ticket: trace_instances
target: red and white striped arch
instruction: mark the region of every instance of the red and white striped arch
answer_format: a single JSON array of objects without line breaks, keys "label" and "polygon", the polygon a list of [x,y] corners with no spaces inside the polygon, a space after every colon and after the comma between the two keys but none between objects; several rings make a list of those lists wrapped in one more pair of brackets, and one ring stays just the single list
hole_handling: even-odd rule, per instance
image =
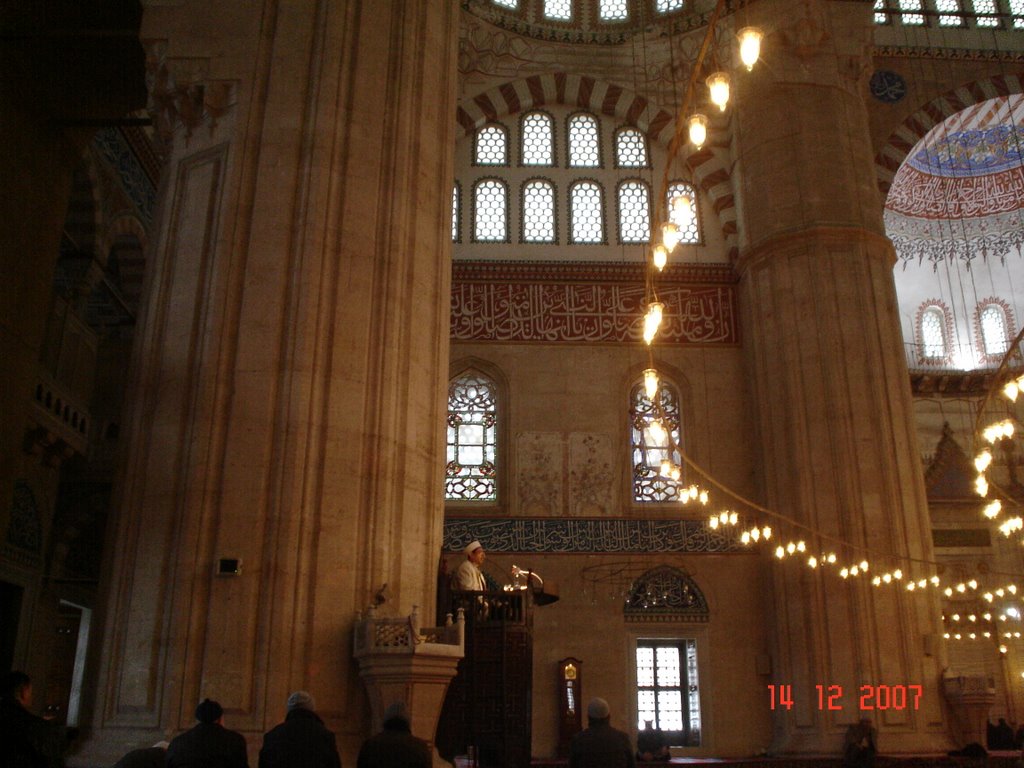
[{"label": "red and white striped arch", "polygon": [[[570,105],[596,113],[615,117],[644,131],[650,141],[668,145],[676,129],[675,116],[652,104],[644,97],[624,87],[583,75],[555,72],[536,75],[502,84],[463,99],[457,109],[456,120],[464,134],[468,135],[484,125],[505,116],[552,104]],[[692,174],[692,180],[708,197],[719,219],[726,242],[733,257],[736,251],[736,220],[735,201],[729,169],[730,155],[728,137],[722,137],[713,146],[710,142],[698,151],[688,151],[689,145],[685,145],[683,159]]]}]

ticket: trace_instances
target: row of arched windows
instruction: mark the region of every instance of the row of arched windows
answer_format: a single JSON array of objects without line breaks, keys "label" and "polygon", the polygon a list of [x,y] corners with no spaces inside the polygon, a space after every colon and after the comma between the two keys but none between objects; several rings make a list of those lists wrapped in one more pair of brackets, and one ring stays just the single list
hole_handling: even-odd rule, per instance
[{"label": "row of arched windows", "polygon": [[[470,370],[450,381],[448,399],[445,497],[446,501],[496,501],[498,494],[497,476],[503,464],[498,436],[502,398],[495,380],[478,371]],[[679,500],[685,482],[660,475],[662,463],[668,461],[678,466],[681,460],[677,448],[682,442],[679,390],[672,382],[662,379],[654,400],[648,397],[642,379],[638,379],[629,390],[630,465],[632,469],[632,497],[635,502],[667,502]],[[662,430],[650,429],[656,419],[664,426]]]},{"label": "row of arched windows", "polygon": [[[595,0],[597,16],[601,22],[624,22],[630,20],[630,0]],[[542,9],[543,16],[546,20],[568,22],[574,19],[574,8],[580,0],[543,0]],[[686,0],[653,0],[654,11],[660,15],[684,9]],[[491,0],[493,5],[513,11],[519,11],[526,0]]]},{"label": "row of arched windows", "polygon": [[[506,243],[511,241],[509,184],[504,179],[488,177],[474,182],[470,209],[472,241],[480,243]],[[519,192],[519,241],[523,243],[554,244],[558,242],[557,191],[553,181],[534,177],[522,183]],[[569,244],[603,244],[607,242],[604,187],[595,179],[580,179],[569,184],[566,202],[569,219],[568,240]],[[618,244],[645,244],[650,242],[652,222],[651,193],[648,183],[640,179],[627,179],[617,185],[615,197]],[[691,185],[678,181],[671,183],[665,197],[669,218],[676,224],[681,234],[680,243],[700,243],[695,192]],[[460,243],[463,212],[461,186],[456,182],[452,195],[452,241]],[[667,205],[674,198],[684,196],[690,200],[690,216]]]},{"label": "row of arched windows", "polygon": [[[613,239],[623,246],[649,244],[660,209],[667,212],[680,231],[683,244],[700,244],[697,196],[693,186],[681,180],[672,181],[662,201],[654,199],[652,180],[638,177],[652,166],[646,135],[635,126],[625,125],[603,134],[600,118],[588,112],[574,112],[564,117],[565,152],[563,165],[559,165],[556,144],[556,118],[546,111],[534,110],[521,115],[513,131],[497,121],[482,126],[473,136],[470,169],[488,169],[472,180],[464,172],[452,191],[452,241],[463,242],[463,230],[468,228],[468,240],[475,243],[511,243],[516,227],[520,244],[606,244]],[[603,167],[608,143],[617,169],[632,171],[631,177],[612,181]],[[673,210],[670,201],[679,196],[690,200],[690,211]],[[511,164],[512,145],[518,146],[518,165]],[[607,221],[615,221],[616,233],[611,237],[607,231]],[[530,175],[532,169],[550,168],[544,176]],[[568,221],[564,233],[560,231],[562,220]],[[613,194],[605,191],[614,184]]]},{"label": "row of arched windows", "polygon": [[[952,343],[953,329],[953,317],[942,301],[926,301],[918,311],[918,342],[920,362],[928,364],[945,364],[951,361],[954,352]],[[1004,355],[1014,334],[1011,312],[1009,308],[996,299],[980,303],[976,311],[976,329],[978,346],[986,362],[996,361]]]},{"label": "row of arched windows", "polygon": [[[520,120],[519,143],[519,166],[556,167],[555,119],[543,110],[524,113]],[[600,123],[595,115],[583,112],[570,115],[566,121],[566,145],[565,168],[597,168],[604,166],[604,154],[600,137]],[[473,164],[479,166],[510,166],[509,130],[501,123],[491,123],[480,128],[475,135],[473,145]],[[640,130],[631,126],[623,126],[616,130],[613,136],[615,168],[650,168],[646,138]]]},{"label": "row of arched windows", "polygon": [[960,27],[971,26],[997,28],[1004,24],[1003,16],[1008,10],[1013,28],[1018,29],[1024,27],[1024,0],[1005,0],[1005,8],[1001,8],[998,0],[875,0],[875,23],[880,24],[892,23],[893,18],[908,26],[924,26],[935,23],[940,27]]}]

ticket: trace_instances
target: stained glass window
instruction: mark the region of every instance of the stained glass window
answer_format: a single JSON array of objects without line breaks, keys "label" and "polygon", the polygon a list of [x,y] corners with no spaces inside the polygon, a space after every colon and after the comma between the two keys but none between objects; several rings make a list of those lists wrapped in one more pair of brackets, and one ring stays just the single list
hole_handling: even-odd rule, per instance
[{"label": "stained glass window", "polygon": [[518,6],[518,0],[493,0],[494,4],[515,10]]},{"label": "stained glass window", "polygon": [[604,242],[603,196],[602,189],[595,181],[581,181],[571,185],[570,194],[571,243],[594,243],[599,244]]},{"label": "stained glass window", "polygon": [[[662,502],[678,500],[681,481],[676,481],[661,475],[661,464],[666,460],[678,465],[681,457],[675,447],[681,445],[681,430],[679,400],[677,389],[663,378],[654,399],[648,398],[642,380],[632,388],[630,398],[631,438],[631,448],[633,472],[633,500],[637,502]],[[662,428],[658,430],[654,422],[659,422]]]},{"label": "stained glass window", "polygon": [[657,0],[656,5],[656,11],[659,13],[665,13],[682,9],[684,6],[684,0]]},{"label": "stained glass window", "polygon": [[627,167],[642,168],[648,165],[646,144],[644,135],[638,130],[634,128],[623,128],[616,133],[616,162],[618,167]]},{"label": "stained glass window", "polygon": [[600,8],[599,13],[602,21],[620,21],[628,19],[628,5],[627,0],[600,0],[599,4]]},{"label": "stained glass window", "polygon": [[522,207],[522,223],[523,229],[522,238],[524,242],[545,243],[552,243],[556,241],[555,222],[555,198],[554,187],[550,182],[543,180],[531,180],[524,185]]},{"label": "stained glass window", "polygon": [[507,165],[507,133],[503,127],[496,125],[489,125],[482,128],[476,133],[475,150],[475,162],[479,165]]},{"label": "stained glass window", "polygon": [[451,219],[452,233],[452,242],[460,242],[460,187],[457,181],[453,186],[452,197],[452,215]]},{"label": "stained glass window", "polygon": [[619,235],[621,243],[646,243],[650,241],[651,234],[649,192],[647,185],[642,181],[630,180],[619,184],[618,191]]},{"label": "stained glass window", "polygon": [[461,501],[492,501],[496,499],[496,440],[497,408],[494,383],[479,373],[471,372],[452,380],[449,387],[448,406],[445,499]]},{"label": "stained glass window", "polygon": [[888,23],[889,19],[888,13],[886,11],[886,0],[875,0],[874,9],[875,9],[874,20],[876,24],[883,24]]},{"label": "stained glass window", "polygon": [[569,163],[570,167],[598,167],[600,163],[600,146],[598,124],[597,118],[588,114],[579,114],[570,118],[568,126]]},{"label": "stained glass window", "polygon": [[670,746],[699,746],[701,742],[701,725],[696,641],[692,639],[641,639],[637,641],[636,658],[638,730],[643,730],[646,722],[652,722],[653,727],[661,730]]},{"label": "stained glass window", "polygon": [[921,315],[921,331],[923,347],[923,357],[928,360],[940,360],[946,358],[948,351],[946,336],[946,317],[944,312],[941,308],[933,306],[926,309]]},{"label": "stained glass window", "polygon": [[572,16],[572,4],[571,0],[544,0],[544,17],[557,20],[570,20]]},{"label": "stained glass window", "polygon": [[506,242],[508,238],[507,233],[507,189],[504,182],[496,179],[483,179],[474,186],[474,240],[486,242]]},{"label": "stained glass window", "polygon": [[[689,184],[679,181],[670,183],[666,197],[666,205],[669,212],[669,220],[677,225],[679,231],[681,243],[694,244],[699,244],[700,240],[699,223],[697,212],[697,197],[695,189]],[[688,197],[690,201],[689,214],[684,210],[676,210],[672,203],[676,197]]]},{"label": "stained glass window", "polygon": [[550,116],[541,112],[533,112],[524,116],[521,123],[521,153],[523,165],[550,166],[554,164],[553,140],[553,122]]},{"label": "stained glass window", "polygon": [[1003,355],[1006,351],[1008,343],[1007,332],[1007,319],[1003,308],[996,304],[989,304],[981,311],[980,322],[984,354],[988,356],[996,356]]}]

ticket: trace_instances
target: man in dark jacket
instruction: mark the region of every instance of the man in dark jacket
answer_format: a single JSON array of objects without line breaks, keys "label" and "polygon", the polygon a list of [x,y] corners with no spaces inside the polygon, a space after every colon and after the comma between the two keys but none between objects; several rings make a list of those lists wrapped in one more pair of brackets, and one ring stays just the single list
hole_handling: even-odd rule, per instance
[{"label": "man in dark jacket", "polygon": [[624,733],[610,726],[610,708],[603,698],[592,698],[588,704],[588,713],[589,727],[572,738],[570,746],[569,768],[636,768],[635,757],[629,737]]},{"label": "man in dark jacket", "polygon": [[31,678],[23,672],[14,671],[4,676],[0,693],[0,764],[6,768],[58,768],[64,764],[61,755],[61,730],[55,723],[49,722],[31,712],[32,698]]},{"label": "man in dark jacket", "polygon": [[326,728],[322,720],[314,711],[314,701],[311,695],[303,690],[291,694],[287,700],[285,721],[264,735],[263,745],[259,757],[259,768],[341,768],[334,734]]},{"label": "man in dark jacket", "polygon": [[218,702],[206,699],[198,705],[195,714],[199,724],[174,738],[167,749],[166,768],[248,768],[246,743],[242,734],[223,728],[223,709]]},{"label": "man in dark jacket", "polygon": [[431,750],[425,741],[412,735],[408,710],[404,703],[397,702],[390,705],[384,713],[383,730],[365,741],[360,750],[357,761],[357,768],[431,768],[432,764]]}]

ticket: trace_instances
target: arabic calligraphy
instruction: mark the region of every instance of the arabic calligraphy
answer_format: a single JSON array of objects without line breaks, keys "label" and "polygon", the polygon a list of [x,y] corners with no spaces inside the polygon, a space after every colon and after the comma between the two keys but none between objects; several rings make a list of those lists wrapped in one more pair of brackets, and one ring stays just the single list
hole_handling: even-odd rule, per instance
[{"label": "arabic calligraphy", "polygon": [[459,552],[471,540],[479,540],[486,551],[498,553],[631,553],[676,552],[717,554],[744,550],[737,537],[722,529],[712,530],[701,520],[570,519],[531,518],[449,518],[444,523],[443,549],[449,553]]},{"label": "arabic calligraphy", "polygon": [[[572,283],[471,282],[458,280],[453,284],[451,334],[453,340],[464,341],[475,340],[531,342],[639,342],[642,337],[642,303],[644,299],[643,285]],[[659,291],[659,298],[666,306],[660,338],[666,341],[711,344],[735,344],[739,342],[735,291],[732,285],[693,286],[671,285]]]}]

